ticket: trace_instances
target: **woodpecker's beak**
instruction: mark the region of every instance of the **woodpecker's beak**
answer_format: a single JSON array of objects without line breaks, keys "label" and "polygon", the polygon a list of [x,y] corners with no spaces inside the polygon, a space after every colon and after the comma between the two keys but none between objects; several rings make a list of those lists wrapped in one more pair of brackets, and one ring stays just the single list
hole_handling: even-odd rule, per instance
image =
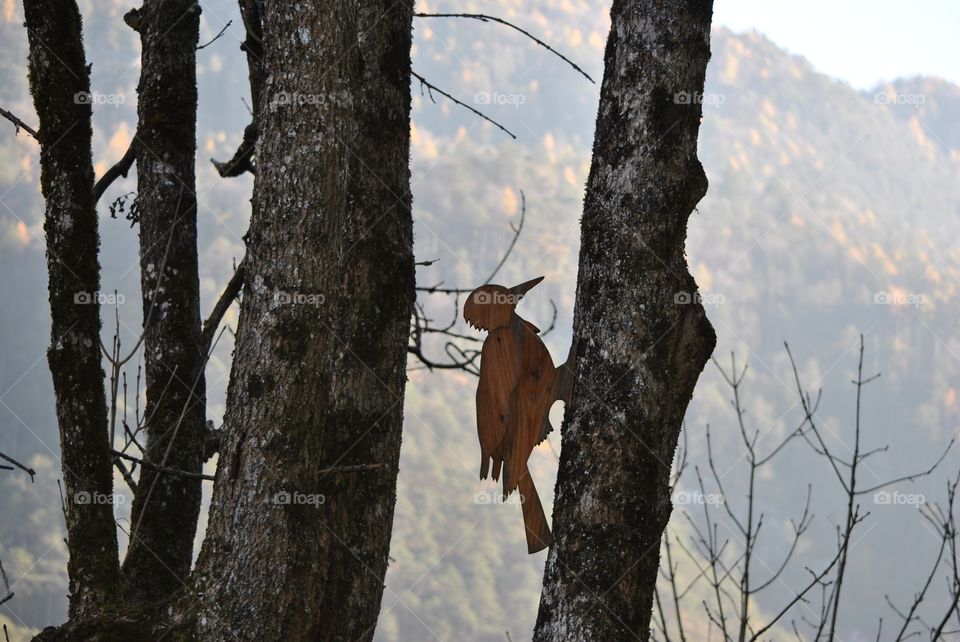
[{"label": "woodpecker's beak", "polygon": [[541,276],[510,288],[509,292],[514,295],[521,297],[538,284],[546,277]]}]

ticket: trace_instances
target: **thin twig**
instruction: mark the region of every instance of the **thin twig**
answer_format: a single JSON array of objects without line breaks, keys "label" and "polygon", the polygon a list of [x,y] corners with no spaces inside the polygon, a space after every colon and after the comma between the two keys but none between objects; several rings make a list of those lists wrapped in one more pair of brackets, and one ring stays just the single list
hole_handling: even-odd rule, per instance
[{"label": "thin twig", "polygon": [[[160,464],[157,468],[161,473],[165,471],[167,461],[173,449],[177,435],[187,413],[192,406],[188,400],[195,398],[195,389],[203,376],[208,362],[223,332],[222,331],[206,353],[202,362],[199,366],[197,374],[188,392],[187,400],[184,404],[177,422],[158,439],[162,440],[172,432]],[[156,475],[152,479],[138,517],[131,530],[131,538],[136,538],[145,515],[153,492],[161,475]],[[194,473],[190,475],[200,475],[201,479],[207,478],[212,482],[214,478]]]},{"label": "thin twig", "polygon": [[146,459],[142,458],[138,458],[120,451],[115,450],[111,450],[113,456],[133,462],[145,467],[184,478],[199,479],[209,481],[214,481],[214,477],[209,475],[184,471],[153,463]]},{"label": "thin twig", "polygon": [[[66,504],[64,499],[62,485],[60,479],[57,479],[58,490],[61,502],[61,506],[62,512],[64,516],[65,521],[65,525],[69,523],[67,512]],[[63,541],[67,542],[66,537]]]},{"label": "thin twig", "polygon": [[229,20],[220,31],[220,32],[209,41],[202,45],[197,46],[196,49],[198,51],[203,49],[209,46],[222,37],[225,32],[232,24],[232,20]]},{"label": "thin twig", "polygon": [[907,481],[912,482],[923,477],[928,476],[934,472],[944,460],[955,442],[957,438],[951,438],[943,453],[940,456],[930,467],[922,471],[898,477],[874,486],[856,491],[856,495],[868,494],[900,482]]},{"label": "thin twig", "polygon": [[136,150],[135,146],[136,138],[135,134],[122,158],[115,164],[105,172],[103,176],[97,181],[94,187],[94,195],[95,201],[99,201],[100,198],[114,181],[119,177],[126,178],[135,161],[136,155]]},{"label": "thin twig", "polygon": [[10,588],[9,581],[2,563],[2,560],[0,560],[0,577],[3,583],[5,592],[10,594]]},{"label": "thin twig", "polygon": [[35,470],[31,468],[26,466],[18,461],[0,452],[0,458],[7,461],[28,474],[33,482],[36,474]]},{"label": "thin twig", "polygon": [[527,31],[501,18],[480,13],[476,14],[472,13],[414,13],[415,17],[424,18],[461,18],[472,19],[484,22],[493,22],[501,24],[515,30],[531,39],[536,43],[549,51],[571,66],[575,70],[592,83],[596,84],[594,80],[582,69],[568,58],[561,54],[546,43]]},{"label": "thin twig", "polygon": [[115,467],[116,467],[133,494],[136,494],[137,488],[138,486],[136,480],[133,479],[133,471],[127,469],[118,455],[114,460]]},{"label": "thin twig", "polygon": [[833,602],[828,638],[834,641],[837,621],[840,606],[841,592],[846,571],[852,530],[856,523],[857,514],[859,507],[856,503],[858,465],[860,461],[861,405],[862,392],[864,383],[863,372],[864,341],[862,333],[859,340],[860,344],[857,378],[854,383],[856,387],[856,395],[854,445],[850,465],[849,480],[846,486],[848,494],[845,528],[840,549],[840,556],[834,585]]},{"label": "thin twig", "polygon": [[241,261],[225,288],[210,315],[203,325],[203,352],[209,351],[214,335],[226,312],[239,294],[244,284],[245,273],[243,260]]},{"label": "thin twig", "polygon": [[814,575],[812,571],[808,570],[813,575],[813,579],[800,591],[796,593],[793,599],[763,627],[756,631],[750,639],[752,642],[757,639],[776,624],[783,616],[787,612],[798,602],[804,599],[803,596],[811,589],[820,582],[823,577],[827,575],[836,564],[842,552],[838,551],[837,555],[832,559],[829,565],[818,574]]},{"label": "thin twig", "polygon": [[[445,362],[429,358],[424,353],[422,338],[426,334],[440,334],[452,339],[475,342],[479,342],[479,338],[457,332],[453,330],[459,319],[460,306],[459,301],[460,294],[472,293],[472,289],[458,288],[441,288],[442,282],[430,287],[417,286],[415,291],[430,294],[441,294],[453,297],[453,315],[449,323],[444,327],[435,327],[430,324],[434,321],[428,318],[423,306],[416,301],[412,310],[411,333],[411,343],[408,347],[408,353],[416,357],[421,366],[413,366],[410,370],[425,369],[459,369],[479,377],[479,370],[476,363],[480,356],[480,350],[462,348],[451,340],[445,344],[444,351],[451,361]],[[496,266],[483,284],[488,284],[499,272],[516,247],[517,241],[524,227],[526,212],[525,193],[521,190],[521,210],[519,222],[515,225],[510,223],[513,236]],[[544,336],[554,329],[556,323],[557,311],[555,303],[550,300],[553,311],[550,326],[540,334]],[[427,261],[422,264],[429,265],[436,261]]]},{"label": "thin twig", "polygon": [[[837,466],[835,457],[831,454],[813,420],[814,412],[814,404],[812,404],[809,396],[804,390],[799,377],[798,370],[788,343],[783,342],[792,368],[797,389],[801,404],[805,414],[805,418],[808,422],[812,431],[817,438],[823,453],[827,458],[832,467],[837,478],[844,490],[847,491],[846,481]],[[816,403],[819,403],[819,395]]]},{"label": "thin twig", "polygon": [[[184,211],[173,223],[169,232],[169,236],[162,261],[160,266],[156,283],[153,291],[151,295],[151,303],[146,318],[143,323],[144,329],[150,324],[156,304],[167,262],[174,235],[174,228],[181,218],[187,214]],[[115,359],[107,350],[101,338],[101,348],[103,353],[108,359],[113,367],[119,368],[128,362],[138,351],[146,336],[145,329],[140,335],[134,346],[125,357]],[[183,188],[181,188],[176,207],[179,212],[180,200],[182,196]]]},{"label": "thin twig", "polygon": [[521,188],[520,192],[521,200],[521,211],[519,224],[515,227],[511,221],[510,225],[514,235],[500,261],[482,285],[490,284],[499,272],[512,252],[519,237],[522,231],[525,220],[526,208],[525,193]]},{"label": "thin twig", "polygon": [[507,134],[516,141],[517,136],[496,121],[437,87],[412,70],[410,75],[419,80],[422,86],[427,88],[431,101],[435,102],[430,92],[435,91],[444,96],[453,102],[467,109],[476,115],[492,124]]},{"label": "thin twig", "polygon": [[19,132],[20,129],[22,129],[32,136],[35,140],[39,140],[37,131],[25,123],[19,118],[10,112],[0,107],[0,114],[15,125],[15,134]]}]

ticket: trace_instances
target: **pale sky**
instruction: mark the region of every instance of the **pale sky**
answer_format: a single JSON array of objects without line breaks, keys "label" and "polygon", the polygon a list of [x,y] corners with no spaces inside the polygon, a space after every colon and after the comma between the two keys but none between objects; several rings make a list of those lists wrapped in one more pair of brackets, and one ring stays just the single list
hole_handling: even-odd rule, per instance
[{"label": "pale sky", "polygon": [[960,84],[960,0],[769,0],[714,0],[714,24],[726,26],[737,32],[755,29],[763,33],[779,46],[808,59],[818,71],[848,82],[858,89],[869,88],[882,81],[889,81],[901,76],[932,75]]}]

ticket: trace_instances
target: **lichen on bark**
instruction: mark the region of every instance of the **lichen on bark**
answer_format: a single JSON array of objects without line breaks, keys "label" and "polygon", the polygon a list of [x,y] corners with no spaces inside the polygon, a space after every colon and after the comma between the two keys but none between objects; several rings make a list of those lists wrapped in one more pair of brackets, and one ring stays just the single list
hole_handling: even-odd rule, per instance
[{"label": "lichen on bark", "polygon": [[[138,86],[138,124],[135,143],[137,168],[141,285],[144,325],[144,375],[146,399],[145,460],[195,475],[202,471],[204,430],[206,417],[205,346],[201,338],[195,164],[197,101],[196,54],[200,17],[200,6],[193,0],[147,0],[136,13],[142,48],[141,74]],[[161,473],[151,466],[142,466],[131,510],[130,543],[122,569],[125,602],[147,604],[166,599],[182,588],[189,575],[201,498],[201,479]]]},{"label": "lichen on bark", "polygon": [[574,329],[578,359],[572,399],[566,410],[553,518],[555,541],[547,560],[535,641],[647,639],[659,557],[659,540],[671,513],[669,473],[684,413],[699,375],[715,345],[715,335],[696,297],[696,284],[688,272],[684,251],[688,216],[707,190],[706,177],[696,155],[702,93],[708,57],[712,3],[681,0],[614,0],[591,166],[585,197]]},{"label": "lichen on bark", "polygon": [[[414,291],[409,156],[411,2],[337,0],[319,5],[264,5],[263,32],[265,79],[256,114],[259,131],[252,217],[247,242],[246,275],[222,445],[208,529],[193,583],[196,630],[202,639],[358,640],[372,638],[383,590],[395,498],[405,377],[406,339]],[[350,473],[320,472],[324,467],[382,463],[382,468]]]},{"label": "lichen on bark", "polygon": [[118,595],[118,551],[112,501],[113,491],[100,346],[100,310],[97,297],[100,284],[98,217],[95,210],[91,138],[90,76],[83,47],[81,18],[75,1],[24,0],[24,13],[29,45],[29,85],[39,119],[38,140],[40,144],[41,188],[46,203],[45,224],[49,300],[52,324],[48,361],[53,381],[60,438],[66,524],[69,553],[68,568],[71,618],[83,619],[114,603]]}]

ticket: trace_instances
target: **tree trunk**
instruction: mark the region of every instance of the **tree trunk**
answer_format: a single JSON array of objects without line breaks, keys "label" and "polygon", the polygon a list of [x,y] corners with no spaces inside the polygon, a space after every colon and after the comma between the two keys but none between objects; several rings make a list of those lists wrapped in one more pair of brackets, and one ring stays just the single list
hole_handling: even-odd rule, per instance
[{"label": "tree trunk", "polygon": [[[148,0],[126,18],[141,34],[142,62],[138,96],[138,125],[135,144],[138,182],[137,206],[140,228],[141,285],[143,300],[146,403],[146,461],[195,474],[202,472],[205,419],[205,349],[201,336],[197,242],[197,204],[195,192],[196,113],[197,109],[196,60],[200,10],[194,0]],[[183,587],[190,570],[201,497],[201,479],[163,473],[147,465],[141,469],[131,514],[129,549],[123,567],[124,595],[127,602],[154,603]]]},{"label": "tree trunk", "polygon": [[[275,3],[264,4],[263,38],[266,79],[258,109],[257,171],[245,264],[245,281],[224,432],[207,535],[195,573],[198,607],[194,620],[201,640],[355,640],[372,638],[381,600],[394,508],[400,443],[409,314],[415,296],[409,167],[411,0],[334,0],[322,4],[302,3],[296,11]],[[335,467],[377,463],[379,468],[344,473]]]},{"label": "tree trunk", "polygon": [[24,0],[24,11],[29,43],[29,83],[39,120],[41,187],[46,202],[45,225],[53,342],[47,354],[53,381],[62,452],[61,457],[69,554],[70,618],[84,618],[116,599],[118,578],[118,548],[113,513],[113,488],[100,348],[99,264],[98,259],[99,235],[93,188],[91,107],[89,74],[83,46],[81,18],[75,2],[48,2],[44,0]]},{"label": "tree trunk", "polygon": [[688,273],[684,252],[687,218],[706,191],[707,180],[696,155],[702,93],[708,57],[712,3],[686,0],[614,0],[593,153],[584,209],[574,332],[578,361],[572,399],[566,410],[553,520],[555,541],[548,558],[534,639],[539,641],[647,639],[659,559],[660,538],[671,512],[669,473],[684,413],[699,375],[715,345],[715,335],[697,298],[695,282]]}]

